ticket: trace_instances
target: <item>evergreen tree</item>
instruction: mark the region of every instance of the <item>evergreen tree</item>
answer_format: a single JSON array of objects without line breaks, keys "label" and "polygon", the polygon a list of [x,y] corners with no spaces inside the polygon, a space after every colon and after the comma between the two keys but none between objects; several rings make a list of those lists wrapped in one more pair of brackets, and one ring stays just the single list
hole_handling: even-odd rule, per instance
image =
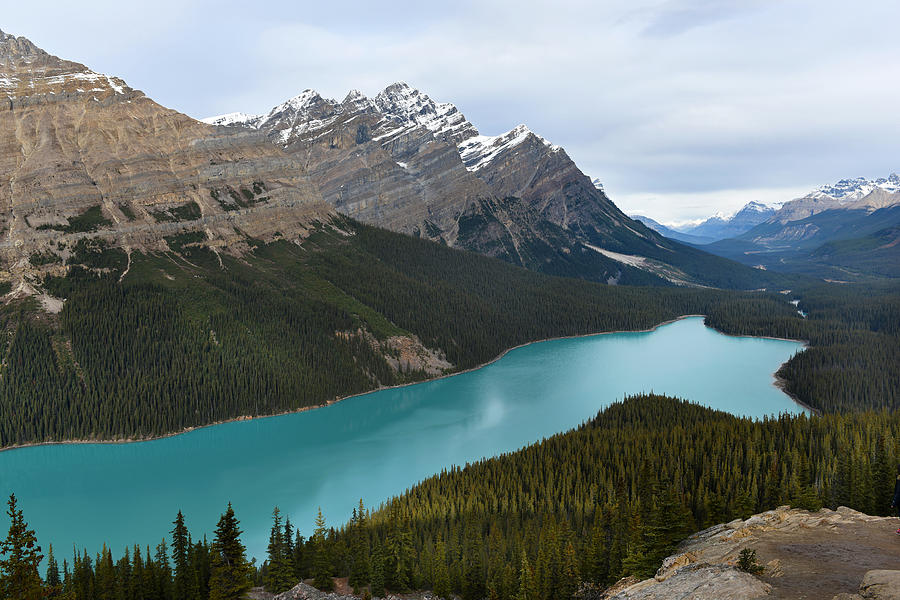
[{"label": "evergreen tree", "polygon": [[369,583],[371,576],[370,553],[367,514],[361,498],[358,507],[354,510],[353,517],[349,525],[351,538],[350,543],[351,564],[348,582],[353,588],[355,593],[359,593],[360,589]]},{"label": "evergreen tree", "polygon": [[172,538],[172,559],[174,566],[173,591],[175,599],[189,599],[193,597],[193,578],[190,568],[190,547],[189,534],[185,525],[183,513],[179,510],[173,523]]},{"label": "evergreen tree", "polygon": [[47,565],[45,581],[49,597],[55,597],[61,593],[62,589],[62,581],[57,561],[54,555],[52,543],[48,548],[47,561]]},{"label": "evergreen tree", "polygon": [[449,599],[451,595],[450,581],[449,572],[447,564],[446,547],[444,541],[438,541],[435,550],[433,573],[432,577],[434,594],[440,598]]},{"label": "evergreen tree", "polygon": [[313,585],[317,588],[324,591],[329,591],[333,589],[334,583],[332,576],[331,560],[326,538],[326,523],[320,507],[319,507],[315,523],[315,527],[312,539],[314,556],[313,559],[313,575],[314,581]]},{"label": "evergreen tree", "polygon": [[527,555],[523,549],[521,556],[519,576],[519,585],[515,600],[540,600],[540,599],[533,571],[528,560]]},{"label": "evergreen tree", "polygon": [[292,567],[289,561],[290,553],[288,547],[289,541],[285,539],[286,531],[282,524],[280,510],[276,506],[273,511],[273,523],[270,533],[269,543],[267,549],[267,570],[264,584],[267,591],[277,594],[290,589],[295,581]]},{"label": "evergreen tree", "polygon": [[379,545],[372,554],[372,573],[370,585],[371,592],[373,596],[384,597],[386,588],[385,567],[385,561],[384,552]]},{"label": "evergreen tree", "polygon": [[43,595],[41,578],[38,569],[43,556],[34,531],[29,529],[21,510],[17,508],[17,497],[12,493],[9,498],[7,514],[10,522],[7,537],[0,542],[0,594],[12,600],[39,600]]},{"label": "evergreen tree", "polygon": [[230,502],[226,511],[219,520],[211,547],[210,568],[209,600],[242,600],[252,586],[251,579],[252,570],[245,556],[245,548],[240,539],[239,522],[236,518]]}]

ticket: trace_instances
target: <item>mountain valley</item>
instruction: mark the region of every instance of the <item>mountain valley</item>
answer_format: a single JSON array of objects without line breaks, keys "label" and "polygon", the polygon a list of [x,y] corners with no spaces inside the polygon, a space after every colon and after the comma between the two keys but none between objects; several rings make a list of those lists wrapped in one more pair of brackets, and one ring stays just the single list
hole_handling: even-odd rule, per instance
[{"label": "mountain valley", "polygon": [[[261,114],[231,113],[199,120],[158,103],[120,78],[46,52],[27,39],[0,32],[0,494],[10,499],[0,518],[0,556],[0,600],[278,600],[339,597],[480,600],[586,600],[730,597],[874,597],[900,580],[891,567],[900,463],[900,177],[845,179],[778,206],[750,202],[736,213],[677,228],[621,211],[606,190],[618,189],[620,172],[585,161],[577,137],[564,148],[523,125],[486,136],[452,103],[438,101],[400,80],[369,96],[353,89],[338,101],[308,89]],[[293,12],[312,22],[314,10],[239,10],[242,24],[212,32],[255,61],[261,57],[230,36],[310,43],[339,68],[342,52],[367,66],[370,36],[341,51]],[[592,156],[600,165],[633,161],[650,136],[657,150],[634,164],[680,166],[689,153],[669,147],[671,115],[644,119],[632,147],[575,114],[577,85],[552,87],[569,119],[605,150]],[[200,39],[196,58],[218,83],[190,93],[219,93],[223,106],[253,96],[218,74],[223,59],[208,35],[233,15],[223,10],[160,38],[181,54],[185,36]],[[263,84],[261,72],[275,69],[290,91],[314,79],[309,53],[281,50],[240,85]],[[410,17],[397,6],[362,24],[351,6],[316,8],[369,32]],[[705,123],[730,131],[737,114],[704,95],[689,106]],[[664,22],[699,19],[679,10],[642,34],[675,46],[693,30],[658,37]],[[587,96],[598,113],[621,92],[611,77],[607,97]],[[547,54],[562,74],[573,55]],[[384,81],[422,72],[404,63]],[[633,114],[613,114],[610,128],[625,127]],[[551,85],[535,63],[533,85]],[[155,69],[172,56],[146,54]],[[672,69],[686,87],[695,74]],[[371,85],[375,70],[354,85]]]}]

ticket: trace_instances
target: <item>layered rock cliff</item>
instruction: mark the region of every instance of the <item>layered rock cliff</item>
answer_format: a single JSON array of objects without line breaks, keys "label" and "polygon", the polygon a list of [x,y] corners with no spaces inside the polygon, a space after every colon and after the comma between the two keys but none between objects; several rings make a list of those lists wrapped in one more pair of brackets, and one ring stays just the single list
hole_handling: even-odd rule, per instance
[{"label": "layered rock cliff", "polygon": [[0,259],[5,276],[21,284],[38,270],[70,258],[80,239],[93,238],[127,249],[165,249],[165,238],[189,230],[202,232],[209,246],[238,253],[248,237],[265,239],[302,235],[311,224],[332,214],[298,160],[269,143],[266,137],[254,131],[222,130],[161,106],[117,78],[99,74],[78,63],[52,56],[25,39],[0,32],[0,232]]}]

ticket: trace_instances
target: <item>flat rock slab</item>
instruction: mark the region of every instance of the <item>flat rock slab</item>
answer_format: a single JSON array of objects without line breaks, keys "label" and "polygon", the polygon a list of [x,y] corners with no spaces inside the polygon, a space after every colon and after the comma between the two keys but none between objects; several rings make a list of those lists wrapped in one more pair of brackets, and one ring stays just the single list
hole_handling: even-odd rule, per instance
[{"label": "flat rock slab", "polygon": [[[712,527],[691,536],[679,546],[678,553],[667,558],[654,578],[633,585],[611,596],[616,600],[670,598],[689,598],[693,600],[718,600],[722,598],[764,598],[800,600],[867,600],[900,599],[900,563],[900,536],[895,533],[900,522],[897,518],[874,517],[843,507],[835,511],[826,509],[813,513],[784,506],[751,517]],[[740,553],[745,549],[755,550],[758,564],[766,567],[761,575],[753,576],[736,569]],[[710,569],[719,569],[717,582],[712,576],[717,572]],[[753,586],[751,581],[766,587]]]},{"label": "flat rock slab", "polygon": [[755,600],[769,597],[770,588],[768,584],[749,574],[730,566],[722,565],[690,565],[680,569],[670,577],[661,582],[651,578],[630,587],[612,597],[611,600],[685,600],[708,599]]},{"label": "flat rock slab", "polygon": [[[867,572],[900,567],[900,537],[896,533],[896,519],[875,521],[844,523],[831,527],[802,528],[792,531],[770,531],[760,535],[749,547],[755,548],[761,563],[777,559],[782,573],[779,577],[762,576],[762,580],[772,584],[772,598],[809,599],[831,598],[838,593],[857,594]],[[900,594],[885,597],[900,599]]]},{"label": "flat rock slab", "polygon": [[896,570],[876,570],[866,573],[859,590],[862,598],[876,600],[900,599],[900,571]]}]

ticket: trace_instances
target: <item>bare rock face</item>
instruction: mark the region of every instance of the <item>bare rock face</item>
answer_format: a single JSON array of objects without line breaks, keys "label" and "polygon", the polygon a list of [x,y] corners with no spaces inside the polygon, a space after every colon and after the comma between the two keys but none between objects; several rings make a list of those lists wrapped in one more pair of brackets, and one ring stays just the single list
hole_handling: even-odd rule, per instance
[{"label": "bare rock face", "polygon": [[867,572],[860,586],[859,594],[862,598],[876,600],[883,600],[896,599],[900,598],[900,571],[896,570],[875,570]]},{"label": "bare rock face", "polygon": [[[835,511],[824,509],[814,513],[785,506],[749,518],[715,526],[691,536],[680,545],[678,553],[667,558],[655,577],[627,587],[610,597],[615,599],[688,598],[695,600],[711,600],[715,598],[900,598],[900,572],[889,570],[897,565],[900,553],[895,534],[896,519],[874,517],[843,507]],[[739,555],[743,549],[753,549],[763,570],[759,577],[737,569]]]},{"label": "bare rock face", "polygon": [[733,600],[752,600],[769,597],[771,586],[748,573],[743,572],[731,566],[723,565],[690,565],[683,568],[675,575],[661,582],[649,580],[631,586],[611,598],[615,600],[709,600],[727,598]]},{"label": "bare rock face", "polygon": [[[452,103],[439,103],[404,83],[395,83],[371,99],[354,90],[341,102],[325,99],[311,89],[261,115],[250,116],[237,113],[204,120],[212,124],[261,130],[302,162],[328,202],[339,211],[367,223],[465,248],[532,268],[567,262],[572,252],[586,251],[582,241],[617,249],[631,247],[634,240],[661,246],[668,242],[622,214],[561,149],[521,125],[500,136],[483,136]],[[587,251],[587,256],[595,262],[604,260]]]},{"label": "bare rock face", "polygon": [[248,236],[271,239],[276,233],[286,236],[302,235],[313,222],[328,218],[330,212],[298,161],[268,142],[265,136],[252,131],[225,130],[213,127],[161,106],[116,78],[93,72],[85,66],[50,55],[25,39],[0,32],[0,228],[0,258],[14,279],[36,270],[29,262],[31,255],[48,252],[65,253],[83,237],[100,238],[129,249],[165,249],[164,237],[188,230],[204,232],[211,246],[236,251]]}]

